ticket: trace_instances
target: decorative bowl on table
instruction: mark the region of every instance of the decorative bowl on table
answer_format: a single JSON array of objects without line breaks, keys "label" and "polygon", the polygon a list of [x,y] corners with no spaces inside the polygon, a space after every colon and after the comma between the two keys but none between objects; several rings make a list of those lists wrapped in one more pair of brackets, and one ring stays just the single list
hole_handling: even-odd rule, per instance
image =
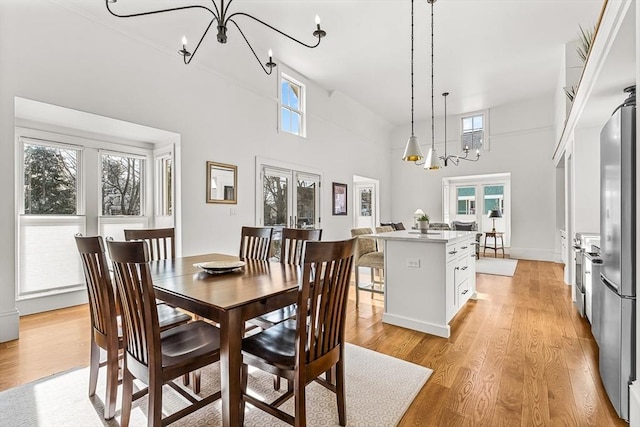
[{"label": "decorative bowl on table", "polygon": [[239,261],[213,261],[203,262],[192,264],[196,267],[200,268],[210,274],[217,274],[235,271],[239,270],[247,264],[243,261],[237,260]]}]

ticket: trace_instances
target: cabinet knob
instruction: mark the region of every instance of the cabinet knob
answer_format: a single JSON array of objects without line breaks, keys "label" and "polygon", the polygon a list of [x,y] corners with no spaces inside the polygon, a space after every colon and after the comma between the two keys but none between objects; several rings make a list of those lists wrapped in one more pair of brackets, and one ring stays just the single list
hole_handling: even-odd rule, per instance
[{"label": "cabinet knob", "polygon": [[465,270],[469,267],[467,266],[465,266],[461,268],[461,270]]},{"label": "cabinet knob", "polygon": [[466,249],[469,247],[467,246],[462,246],[461,249]]},{"label": "cabinet knob", "polygon": [[462,293],[462,295],[465,295],[468,291],[468,289],[465,289]]},{"label": "cabinet knob", "polygon": [[453,255],[457,253],[458,252],[454,250],[454,251],[447,252],[451,255]]},{"label": "cabinet knob", "polygon": [[453,269],[456,270],[460,270],[460,267],[457,267],[457,266]]}]

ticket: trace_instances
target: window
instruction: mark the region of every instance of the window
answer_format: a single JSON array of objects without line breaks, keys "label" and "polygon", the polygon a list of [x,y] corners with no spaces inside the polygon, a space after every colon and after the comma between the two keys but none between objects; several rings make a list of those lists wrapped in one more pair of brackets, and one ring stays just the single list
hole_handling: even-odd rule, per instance
[{"label": "window", "polygon": [[102,216],[118,215],[131,216],[141,216],[141,191],[142,187],[141,180],[142,165],[143,161],[141,158],[112,154],[102,154]]},{"label": "window", "polygon": [[472,151],[484,149],[488,149],[488,145],[485,139],[486,138],[488,122],[487,118],[489,114],[483,113],[475,113],[467,116],[463,116],[461,120],[462,131],[461,138],[461,147],[463,151],[467,149]]},{"label": "window", "polygon": [[304,86],[283,74],[281,75],[280,95],[280,130],[300,136],[305,136],[304,97]]},{"label": "window", "polygon": [[77,256],[68,256],[77,253],[73,236],[77,233],[85,233],[84,207],[80,193],[81,186],[80,175],[82,151],[76,146],[49,141],[20,137],[22,152],[22,205],[19,212],[18,261],[18,295],[22,297],[46,292],[67,290],[83,286],[82,269]]},{"label": "window", "polygon": [[173,211],[172,182],[172,160],[171,153],[156,157],[156,175],[157,199],[156,215],[161,216],[171,216]]},{"label": "window", "polygon": [[475,215],[476,211],[476,191],[475,187],[457,187],[457,215]]},{"label": "window", "polygon": [[488,214],[490,210],[500,210],[503,215],[504,213],[504,185],[485,185],[484,188],[484,209],[486,214]]}]

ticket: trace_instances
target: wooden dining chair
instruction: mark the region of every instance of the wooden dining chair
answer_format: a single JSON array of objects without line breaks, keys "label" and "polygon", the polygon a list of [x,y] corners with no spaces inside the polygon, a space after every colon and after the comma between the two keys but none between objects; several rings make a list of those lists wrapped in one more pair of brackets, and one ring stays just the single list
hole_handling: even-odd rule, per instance
[{"label": "wooden dining chair", "polygon": [[[346,422],[344,371],[344,341],[346,310],[355,243],[355,239],[336,242],[306,242],[299,288],[296,319],[288,320],[243,340],[242,399],[241,415],[244,416],[244,404],[248,403],[294,426],[306,426],[305,387],[314,380],[336,393],[339,423],[344,426]],[[289,383],[288,391],[274,401],[267,403],[247,393],[248,365],[287,379]],[[294,396],[294,417],[284,412],[277,407]],[[328,374],[335,366],[335,384],[319,377],[324,373]]]},{"label": "wooden dining chair", "polygon": [[176,257],[175,230],[174,228],[162,228],[160,229],[125,229],[124,232],[125,240],[130,241],[138,240],[145,241],[149,247],[150,260],[154,261],[157,260],[173,259]]},{"label": "wooden dining chair", "polygon": [[[155,302],[155,294],[149,264],[150,257],[147,245],[140,241],[124,242],[107,241],[107,243],[114,270],[122,312],[124,336],[123,391],[121,425],[127,427],[130,419],[133,391],[133,379],[136,378],[148,385],[148,426],[159,426],[169,424],[222,397],[219,391],[203,398],[198,398],[182,388],[172,380],[220,360],[220,333],[218,328],[206,322],[200,320],[184,324],[161,332]],[[169,385],[183,397],[192,404],[164,418],[162,418],[162,389],[165,384]]]},{"label": "wooden dining chair", "polygon": [[[118,382],[119,362],[119,352],[123,347],[122,335],[119,331],[118,320],[119,307],[114,286],[107,265],[104,242],[101,236],[84,237],[76,234],[75,239],[82,262],[87,289],[90,311],[91,327],[89,396],[95,395],[99,367],[107,366],[104,418],[109,419],[114,417]],[[160,327],[163,331],[172,327],[186,323],[191,320],[190,316],[168,306],[157,306]],[[106,351],[106,361],[100,362],[100,348]]]},{"label": "wooden dining chair", "polygon": [[243,226],[241,232],[241,239],[239,257],[242,260],[252,259],[259,260],[268,260],[271,246],[271,242],[273,230],[271,227],[251,227]]},{"label": "wooden dining chair", "polygon": [[[309,241],[320,241],[322,234],[322,229],[296,229],[284,228],[282,231],[282,237],[280,253],[280,264],[301,265],[303,252],[305,243]],[[292,317],[296,315],[296,304],[279,309],[250,320],[250,323],[265,329]]]}]

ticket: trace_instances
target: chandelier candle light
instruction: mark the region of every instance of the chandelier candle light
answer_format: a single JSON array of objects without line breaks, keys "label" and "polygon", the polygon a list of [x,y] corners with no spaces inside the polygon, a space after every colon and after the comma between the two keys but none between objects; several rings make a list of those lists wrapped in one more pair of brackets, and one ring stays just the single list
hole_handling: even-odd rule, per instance
[{"label": "chandelier candle light", "polygon": [[227,27],[230,22],[235,26],[265,73],[271,75],[273,68],[277,65],[273,60],[273,54],[270,49],[268,53],[268,61],[263,65],[261,61],[242,30],[237,23],[234,18],[239,17],[245,17],[251,19],[299,44],[308,48],[316,48],[320,43],[322,38],[326,36],[326,32],[321,29],[319,16],[316,15],[315,20],[316,28],[313,32],[313,36],[317,38],[316,44],[308,44],[301,41],[272,26],[261,20],[247,13],[241,12],[236,12],[229,14],[229,8],[233,0],[229,0],[225,6],[225,0],[220,0],[220,7],[216,3],[217,0],[211,0],[213,9],[203,5],[194,5],[177,7],[152,11],[129,14],[119,14],[114,12],[111,8],[110,4],[116,3],[118,0],[105,0],[107,10],[115,17],[126,18],[142,16],[191,9],[202,9],[210,13],[212,17],[209,23],[192,52],[187,49],[187,40],[186,36],[182,36],[182,48],[178,52],[183,58],[184,64],[189,64],[198,50],[204,38],[214,23],[217,23],[217,41],[222,44],[227,43]]}]

